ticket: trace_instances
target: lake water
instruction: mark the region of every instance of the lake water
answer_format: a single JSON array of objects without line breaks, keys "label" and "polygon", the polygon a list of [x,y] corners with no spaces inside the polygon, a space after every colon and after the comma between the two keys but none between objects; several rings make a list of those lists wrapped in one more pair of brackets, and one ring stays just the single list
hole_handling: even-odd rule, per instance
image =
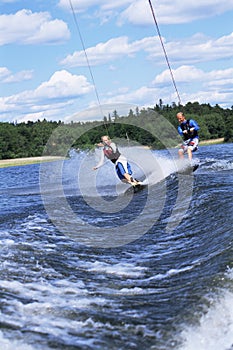
[{"label": "lake water", "polygon": [[132,161],[136,176],[147,175],[150,184],[148,188],[134,196],[124,196],[127,185],[118,183],[112,164],[108,163],[96,173],[91,170],[96,160],[93,154],[73,152],[71,158],[65,161],[0,169],[0,216],[1,249],[0,296],[0,348],[12,350],[81,349],[123,349],[229,350],[233,348],[233,144],[201,146],[194,157],[201,164],[194,174],[178,174],[172,157],[164,151],[155,152],[139,151],[133,160],[135,149],[127,155]]}]

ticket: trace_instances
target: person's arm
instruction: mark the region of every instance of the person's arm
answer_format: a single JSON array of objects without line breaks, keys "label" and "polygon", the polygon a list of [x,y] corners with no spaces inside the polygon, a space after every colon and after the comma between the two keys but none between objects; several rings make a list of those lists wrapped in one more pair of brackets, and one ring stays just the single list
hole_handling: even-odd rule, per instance
[{"label": "person's arm", "polygon": [[183,131],[181,127],[179,125],[178,127],[178,134],[179,132],[180,136],[183,136]]},{"label": "person's arm", "polygon": [[192,119],[191,119],[189,123],[191,127],[190,130],[190,131],[194,131],[194,130],[198,131],[200,128],[196,121]]},{"label": "person's arm", "polygon": [[101,150],[101,155],[99,163],[95,166],[94,165],[93,170],[96,170],[104,164],[104,158],[105,158],[103,150]]}]

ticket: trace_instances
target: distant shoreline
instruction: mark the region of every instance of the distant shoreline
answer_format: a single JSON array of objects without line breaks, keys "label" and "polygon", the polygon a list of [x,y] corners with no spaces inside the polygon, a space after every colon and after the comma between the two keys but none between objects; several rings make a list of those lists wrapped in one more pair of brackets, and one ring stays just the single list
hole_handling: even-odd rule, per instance
[{"label": "distant shoreline", "polygon": [[[67,159],[65,157],[53,156],[41,156],[39,157],[17,158],[13,159],[4,159],[0,160],[0,168],[4,168],[8,167],[24,165],[35,164],[45,162],[49,162]],[[199,145],[202,146],[207,145],[211,145],[223,143],[224,139],[225,138],[220,138],[216,139],[213,139],[200,141]],[[142,147],[146,148],[146,145]]]},{"label": "distant shoreline", "polygon": [[22,158],[8,159],[4,159],[0,160],[0,168],[4,168],[8,167],[25,165],[34,164],[45,162],[49,162],[61,160],[67,159],[65,157],[53,156],[41,156],[39,157],[34,157]]},{"label": "distant shoreline", "polygon": [[203,140],[201,141],[199,143],[200,147],[202,145],[204,145],[219,144],[224,142],[224,138],[218,138],[216,139]]}]

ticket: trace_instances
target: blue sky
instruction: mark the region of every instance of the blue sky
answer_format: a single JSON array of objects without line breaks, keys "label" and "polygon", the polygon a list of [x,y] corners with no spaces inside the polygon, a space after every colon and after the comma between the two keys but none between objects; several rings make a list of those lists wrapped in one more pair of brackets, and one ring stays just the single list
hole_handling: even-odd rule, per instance
[{"label": "blue sky", "polygon": [[[85,120],[92,119],[91,114],[82,113],[92,107],[107,104],[132,104],[141,108],[154,106],[161,98],[164,104],[179,103],[171,78],[153,19],[148,0],[50,0],[0,0],[0,43],[1,47],[0,64],[0,121],[7,122],[35,121],[39,119],[70,121],[76,115],[75,119]],[[162,1],[151,0],[181,100],[182,104],[197,101],[201,103],[219,104],[222,108],[230,108],[233,104],[233,33],[232,29],[233,9],[233,0],[222,1],[210,0],[195,1],[167,0]],[[78,25],[78,31],[70,5],[71,1]],[[83,49],[82,42],[91,68],[90,72]]]}]

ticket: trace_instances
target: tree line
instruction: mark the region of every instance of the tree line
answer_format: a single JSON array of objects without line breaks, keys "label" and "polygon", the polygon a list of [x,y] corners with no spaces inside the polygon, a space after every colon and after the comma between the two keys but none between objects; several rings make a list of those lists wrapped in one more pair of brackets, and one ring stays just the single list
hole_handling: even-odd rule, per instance
[{"label": "tree line", "polygon": [[186,115],[186,119],[195,119],[198,123],[200,127],[199,135],[201,140],[206,140],[218,138],[224,138],[224,142],[233,142],[233,105],[231,109],[223,109],[218,105],[212,106],[209,104],[200,104],[197,102],[190,102],[185,105],[164,105],[161,99],[153,108],[142,108],[144,109],[135,108],[135,110],[130,109],[127,115],[123,116],[118,115],[117,109],[110,114],[103,117],[103,121],[79,122],[74,121],[67,124],[60,122],[43,120],[43,121],[15,123],[0,122],[0,159],[31,157],[39,156],[47,154],[52,155],[62,155],[67,154],[71,148],[80,149],[91,149],[99,142],[102,135],[108,134],[112,139],[117,140],[122,144],[129,145],[138,144],[148,146],[156,149],[160,149],[166,147],[173,147],[180,143],[180,138],[177,132],[178,123],[176,118],[176,114],[181,111]]}]

